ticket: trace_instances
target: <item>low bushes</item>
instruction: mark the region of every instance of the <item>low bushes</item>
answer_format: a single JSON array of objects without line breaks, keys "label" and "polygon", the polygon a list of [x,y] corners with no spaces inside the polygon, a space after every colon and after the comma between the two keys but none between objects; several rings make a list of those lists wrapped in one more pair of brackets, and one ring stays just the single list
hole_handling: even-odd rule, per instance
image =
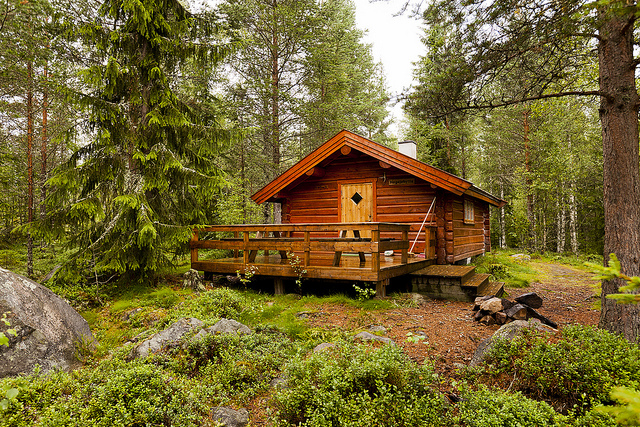
[{"label": "low bushes", "polygon": [[275,424],[282,426],[294,425],[311,426],[432,426],[439,425],[445,410],[445,399],[431,388],[435,380],[431,367],[424,365],[418,366],[410,360],[396,346],[385,346],[376,350],[365,345],[343,344],[337,347],[314,354],[307,358],[299,357],[290,362],[285,372],[287,387],[277,393],[272,400],[276,411]]},{"label": "low bushes", "polygon": [[534,399],[543,399],[557,402],[556,406],[564,410],[569,409],[577,405],[582,408],[589,408],[596,404],[609,402],[612,387],[617,385],[637,387],[640,381],[640,348],[621,337],[593,327],[575,325],[562,328],[556,340],[550,340],[545,334],[529,330],[512,341],[500,341],[485,358],[480,379],[490,383],[505,383]]}]

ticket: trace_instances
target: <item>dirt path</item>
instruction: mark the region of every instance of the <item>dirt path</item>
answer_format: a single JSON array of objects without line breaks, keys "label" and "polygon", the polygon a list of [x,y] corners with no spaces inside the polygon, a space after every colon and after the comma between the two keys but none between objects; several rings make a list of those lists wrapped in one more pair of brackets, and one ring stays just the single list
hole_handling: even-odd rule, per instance
[{"label": "dirt path", "polygon": [[[480,341],[492,334],[499,327],[482,325],[473,320],[473,303],[429,300],[415,308],[400,307],[391,310],[377,311],[366,311],[338,305],[325,305],[318,307],[319,313],[310,320],[311,325],[322,328],[336,328],[346,331],[366,330],[374,326],[383,326],[386,330],[385,335],[393,339],[415,361],[422,362],[427,356],[436,362],[436,372],[450,376],[459,364],[467,364]],[[528,292],[537,292],[543,299],[544,303],[539,312],[558,323],[560,327],[567,324],[577,323],[594,326],[598,321],[599,311],[593,308],[595,297],[590,274],[580,269],[558,264],[531,263],[541,274],[538,282],[532,283],[528,288],[506,288],[510,299]],[[413,336],[425,337],[416,342],[407,341],[409,332]]]}]

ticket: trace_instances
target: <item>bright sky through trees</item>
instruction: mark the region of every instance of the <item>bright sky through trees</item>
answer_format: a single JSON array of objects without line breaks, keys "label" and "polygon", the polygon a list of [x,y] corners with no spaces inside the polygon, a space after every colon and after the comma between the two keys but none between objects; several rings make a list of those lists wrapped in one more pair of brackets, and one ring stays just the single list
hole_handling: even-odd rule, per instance
[{"label": "bright sky through trees", "polygon": [[[424,47],[420,40],[420,20],[410,17],[409,11],[396,17],[406,0],[371,1],[367,0],[354,0],[356,7],[356,20],[359,28],[369,30],[364,42],[372,43],[372,48],[375,59],[383,63],[388,87],[395,101],[395,97],[411,85],[413,80],[412,73],[413,68],[412,63],[424,52]],[[397,134],[399,122],[403,116],[400,103],[396,105],[390,104],[395,121],[390,129],[393,133]]]}]

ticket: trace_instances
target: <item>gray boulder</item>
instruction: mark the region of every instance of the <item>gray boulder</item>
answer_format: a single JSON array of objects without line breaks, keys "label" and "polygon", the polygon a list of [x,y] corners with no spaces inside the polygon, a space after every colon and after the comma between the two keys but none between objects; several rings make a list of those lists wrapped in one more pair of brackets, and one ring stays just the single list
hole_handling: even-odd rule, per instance
[{"label": "gray boulder", "polygon": [[393,345],[395,345],[395,342],[391,339],[387,337],[378,336],[366,331],[365,332],[361,332],[356,335],[355,334],[355,338],[360,340],[363,341],[377,341],[382,342],[386,344]]},{"label": "gray boulder", "polygon": [[243,427],[247,425],[248,421],[248,411],[244,408],[239,409],[237,411],[227,407],[213,407],[212,410],[212,419],[220,423],[225,427]]},{"label": "gray boulder", "polygon": [[226,333],[228,334],[247,335],[251,333],[250,328],[243,324],[232,319],[228,319],[222,318],[217,323],[210,327],[202,330],[194,336],[194,340],[198,340],[202,339],[205,335],[220,334]]},{"label": "gray boulder", "polygon": [[4,332],[8,329],[16,329],[17,336],[9,335],[9,346],[0,346],[0,378],[31,372],[36,365],[40,366],[43,372],[53,369],[71,370],[79,365],[84,351],[91,350],[96,344],[86,320],[81,316],[64,300],[45,287],[25,277],[0,267],[0,317],[6,312],[11,327],[0,322],[0,331]]},{"label": "gray boulder", "polygon": [[143,358],[162,349],[176,344],[188,333],[195,329],[199,329],[203,327],[204,323],[198,319],[194,318],[181,318],[168,328],[157,333],[141,343],[133,349],[129,355],[129,359]]},{"label": "gray boulder", "polygon": [[322,343],[313,348],[313,352],[315,353],[318,353],[336,347],[336,344],[332,343]]},{"label": "gray boulder", "polygon": [[517,320],[502,326],[490,337],[480,342],[470,362],[470,366],[475,366],[481,363],[484,358],[485,354],[489,352],[494,346],[496,341],[501,339],[512,340],[520,334],[523,329],[530,328],[534,328],[539,330],[549,332],[553,330],[537,322],[530,322],[522,320]]}]

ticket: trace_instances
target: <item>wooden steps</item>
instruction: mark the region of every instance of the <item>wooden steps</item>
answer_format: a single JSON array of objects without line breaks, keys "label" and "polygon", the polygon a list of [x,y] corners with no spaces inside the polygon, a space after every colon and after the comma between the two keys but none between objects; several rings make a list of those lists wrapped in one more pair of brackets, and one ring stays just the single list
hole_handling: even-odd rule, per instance
[{"label": "wooden steps", "polygon": [[481,274],[475,273],[475,266],[465,265],[466,266],[450,265],[432,265],[411,274],[413,292],[424,294],[435,299],[450,299],[464,301],[473,301],[477,296],[492,295],[498,295],[502,293],[503,289],[503,284],[498,282],[489,282],[489,274]]}]

